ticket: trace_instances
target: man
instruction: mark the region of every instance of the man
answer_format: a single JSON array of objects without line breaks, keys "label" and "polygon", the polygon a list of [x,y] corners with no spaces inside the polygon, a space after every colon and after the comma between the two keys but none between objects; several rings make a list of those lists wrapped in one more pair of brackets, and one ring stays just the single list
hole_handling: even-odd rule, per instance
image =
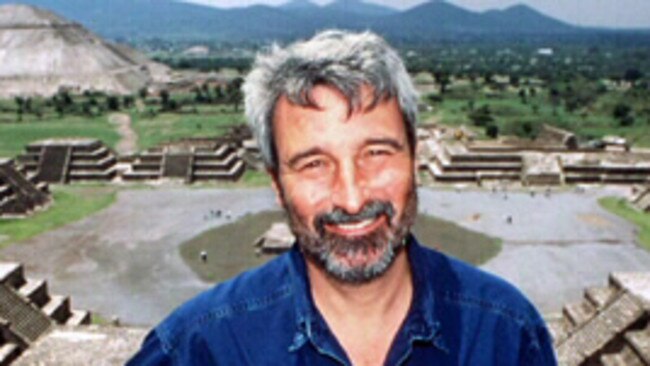
[{"label": "man", "polygon": [[418,97],[400,58],[382,39],[371,33],[354,34],[329,30],[309,40],[259,56],[244,85],[247,116],[257,138],[280,204],[284,207],[297,240],[292,250],[262,267],[243,274],[204,293],[178,309],[150,333],[131,365],[392,365],[555,365],[549,334],[536,310],[516,289],[501,280],[433,250],[423,248],[409,232],[417,211],[415,176],[415,127]]}]

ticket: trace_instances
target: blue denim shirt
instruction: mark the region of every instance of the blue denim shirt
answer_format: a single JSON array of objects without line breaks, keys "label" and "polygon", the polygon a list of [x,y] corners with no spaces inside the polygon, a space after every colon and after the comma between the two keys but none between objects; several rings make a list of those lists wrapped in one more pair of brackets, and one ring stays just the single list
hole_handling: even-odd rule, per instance
[{"label": "blue denim shirt", "polygon": [[[304,258],[295,244],[292,250],[257,269],[246,272],[203,293],[176,310],[147,336],[140,351],[129,361],[128,365],[349,365],[349,359],[316,307],[311,296]],[[552,343],[542,318],[520,292],[503,280],[435,251],[421,246],[412,237],[407,247],[414,283],[414,295],[408,315],[392,343],[384,365],[473,365],[524,366],[556,365]]]}]

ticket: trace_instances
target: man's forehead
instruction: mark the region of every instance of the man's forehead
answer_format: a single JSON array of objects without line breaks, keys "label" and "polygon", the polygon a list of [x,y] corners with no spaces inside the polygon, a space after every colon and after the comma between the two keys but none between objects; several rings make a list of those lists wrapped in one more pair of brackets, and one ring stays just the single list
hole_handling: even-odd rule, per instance
[{"label": "man's forehead", "polygon": [[330,109],[339,109],[347,114],[348,117],[355,113],[364,113],[370,111],[380,104],[390,102],[397,99],[386,95],[375,95],[375,90],[371,85],[363,84],[353,92],[347,95],[335,86],[327,84],[319,84],[305,91],[298,97],[282,94],[276,103],[274,117],[277,117],[277,110],[280,108],[293,107],[316,111],[320,111]]}]

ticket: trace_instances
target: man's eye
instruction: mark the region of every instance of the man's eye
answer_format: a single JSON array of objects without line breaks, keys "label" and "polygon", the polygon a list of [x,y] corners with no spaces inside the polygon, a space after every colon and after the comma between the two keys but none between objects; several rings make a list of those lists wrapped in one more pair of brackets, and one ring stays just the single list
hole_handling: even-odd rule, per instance
[{"label": "man's eye", "polygon": [[325,166],[325,162],[322,160],[313,160],[306,163],[301,166],[300,170],[310,170],[324,167]]},{"label": "man's eye", "polygon": [[370,149],[372,150],[368,150],[367,155],[372,157],[379,156],[386,156],[391,154],[391,151],[384,149]]}]

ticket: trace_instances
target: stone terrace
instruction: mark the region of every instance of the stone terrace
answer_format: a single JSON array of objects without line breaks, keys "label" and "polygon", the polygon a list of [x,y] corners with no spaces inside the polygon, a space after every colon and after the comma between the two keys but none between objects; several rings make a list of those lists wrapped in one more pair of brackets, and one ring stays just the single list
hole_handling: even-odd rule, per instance
[{"label": "stone terrace", "polygon": [[36,280],[25,278],[23,266],[17,263],[0,263],[0,365],[7,365],[15,359],[34,342],[44,335],[56,324],[76,325],[89,324],[91,319],[88,311],[72,310],[69,297],[49,294],[47,282],[43,280]]},{"label": "stone terrace", "polygon": [[34,174],[27,173],[22,167],[16,165],[13,160],[0,159],[0,217],[21,217],[29,214],[36,209],[48,203],[50,200],[47,183],[42,182],[38,182]]},{"label": "stone terrace", "polygon": [[424,154],[420,154],[419,165],[420,170],[428,172],[435,181],[443,183],[472,183],[480,185],[488,181],[515,182],[525,185],[596,184],[650,184],[650,152],[632,151],[609,151],[602,149],[578,147],[573,136],[548,126],[540,139],[533,141],[505,138],[498,141],[464,141],[452,138],[448,132],[437,132],[433,128],[420,132],[420,144],[424,146]]},{"label": "stone terrace", "polygon": [[237,147],[229,143],[220,143],[214,142],[209,144],[204,143],[197,146],[167,146],[154,148],[130,158],[129,166],[122,176],[123,181],[151,181],[165,178],[180,179],[187,183],[198,181],[236,181],[242,176],[247,166],[237,153]]},{"label": "stone terrace", "polygon": [[31,143],[26,148],[26,153],[18,157],[18,161],[31,173],[36,174],[39,180],[51,183],[67,183],[81,181],[110,181],[114,179],[117,173],[116,165],[117,161],[114,152],[97,139],[52,139]]},{"label": "stone terrace", "polygon": [[650,273],[611,273],[608,286],[588,288],[585,292],[583,301],[565,306],[561,315],[548,320],[553,337],[560,365],[572,366],[593,365],[613,366],[620,365],[632,366],[639,365],[650,365]]}]

